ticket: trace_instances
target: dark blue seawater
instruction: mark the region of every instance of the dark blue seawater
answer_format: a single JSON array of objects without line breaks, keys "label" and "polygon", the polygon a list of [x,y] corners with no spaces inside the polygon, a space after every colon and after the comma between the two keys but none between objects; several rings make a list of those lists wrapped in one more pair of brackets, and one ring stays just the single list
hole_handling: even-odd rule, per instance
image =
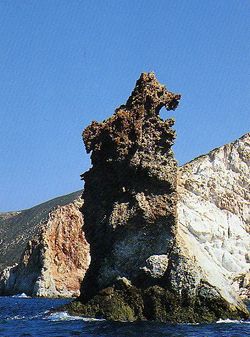
[{"label": "dark blue seawater", "polygon": [[57,313],[49,314],[48,310],[69,302],[66,300],[44,299],[25,298],[0,297],[0,336],[16,337],[20,336],[25,337],[62,337],[66,336],[107,337],[164,337],[162,336],[171,337],[216,337],[220,336],[233,337],[241,337],[250,336],[250,322],[223,322],[212,324],[200,324],[196,325],[188,324],[181,324],[175,325],[151,322],[130,323],[114,322],[110,322],[103,320],[93,320],[70,316],[66,313]]}]

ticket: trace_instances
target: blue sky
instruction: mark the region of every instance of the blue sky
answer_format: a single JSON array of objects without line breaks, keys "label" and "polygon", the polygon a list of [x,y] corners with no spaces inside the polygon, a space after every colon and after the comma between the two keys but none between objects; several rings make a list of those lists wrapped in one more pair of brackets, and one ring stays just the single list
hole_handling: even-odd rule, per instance
[{"label": "blue sky", "polygon": [[160,82],[166,85],[169,90],[182,94],[181,106],[173,113],[162,112],[164,117],[174,116],[176,120],[177,140],[174,148],[178,162],[182,164],[214,148],[237,138],[249,131],[250,86],[249,82],[250,56],[249,1],[216,0],[170,0],[148,0],[70,1],[66,0],[20,1],[2,1],[0,3],[0,135],[0,211],[24,209],[54,197],[80,189],[83,185],[78,176],[91,165],[85,152],[81,137],[82,130],[93,120],[101,121],[111,115],[115,108],[126,101],[140,73],[144,71],[155,71]]}]

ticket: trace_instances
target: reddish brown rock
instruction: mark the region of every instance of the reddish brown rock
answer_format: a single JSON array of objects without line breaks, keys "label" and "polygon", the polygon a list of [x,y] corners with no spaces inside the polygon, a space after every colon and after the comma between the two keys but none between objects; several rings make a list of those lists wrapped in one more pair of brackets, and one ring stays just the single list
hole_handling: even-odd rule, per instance
[{"label": "reddish brown rock", "polygon": [[89,246],[82,231],[83,219],[79,207],[82,203],[79,198],[73,202],[65,205],[57,207],[49,213],[47,217],[42,220],[38,227],[38,233],[29,240],[18,264],[3,270],[0,276],[0,292],[3,294],[11,294],[24,293],[32,296],[55,297],[70,297],[78,296],[81,282],[88,267],[90,259],[89,252]]}]

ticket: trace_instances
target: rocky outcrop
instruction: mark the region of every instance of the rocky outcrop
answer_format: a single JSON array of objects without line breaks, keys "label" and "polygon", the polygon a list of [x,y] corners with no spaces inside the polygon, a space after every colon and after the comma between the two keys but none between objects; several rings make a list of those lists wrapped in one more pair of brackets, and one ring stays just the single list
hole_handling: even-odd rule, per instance
[{"label": "rocky outcrop", "polygon": [[83,135],[87,152],[92,152],[91,159],[94,167],[83,175],[85,182],[83,215],[85,220],[84,230],[91,247],[91,265],[83,284],[83,296],[90,298],[100,290],[104,288],[121,275],[136,283],[141,282],[146,274],[141,268],[148,258],[156,253],[165,255],[172,245],[172,236],[171,231],[174,227],[176,208],[176,181],[177,165],[171,150],[175,134],[171,127],[174,123],[172,119],[164,121],[158,116],[160,109],[165,106],[169,109],[175,108],[178,103],[179,95],[172,94],[157,82],[153,74],[143,74],[137,83],[135,89],[125,105],[118,108],[113,116],[103,123],[94,122],[85,130]]},{"label": "rocky outcrop", "polygon": [[208,322],[223,318],[248,318],[247,309],[239,297],[248,298],[250,291],[249,255],[250,241],[250,196],[249,191],[250,135],[246,134],[235,142],[225,145],[178,168],[171,149],[175,136],[173,119],[162,120],[159,115],[160,109],[165,106],[168,111],[177,107],[180,96],[170,92],[157,81],[153,73],[142,74],[126,104],[118,108],[113,116],[101,123],[94,122],[84,131],[83,136],[87,152],[91,152],[92,168],[83,175],[85,183],[83,214],[85,219],[84,229],[86,237],[91,245],[91,264],[85,278],[82,282],[90,261],[89,246],[82,231],[83,217],[79,210],[81,206],[80,191],[58,198],[24,211],[0,213],[0,295],[23,293],[33,296],[58,297],[79,296],[81,282],[81,297],[66,308],[73,313],[116,320],[153,320],[177,322]]},{"label": "rocky outcrop", "polygon": [[80,299],[68,306],[68,310],[74,313],[114,320],[153,320],[177,322],[195,322],[214,321],[220,318],[243,318],[248,316],[246,308],[234,292],[223,290],[220,282],[214,283],[204,266],[203,261],[198,259],[192,250],[190,237],[185,237],[183,221],[179,221],[177,216],[182,206],[178,200],[177,182],[184,178],[178,178],[177,167],[171,148],[176,134],[172,129],[173,119],[162,120],[159,115],[160,109],[165,106],[168,111],[177,107],[180,96],[169,92],[156,79],[154,73],[142,74],[126,104],[117,109],[112,117],[101,123],[94,122],[84,131],[83,136],[87,152],[91,152],[92,168],[83,175],[85,182],[83,214],[85,235],[90,244],[91,263],[83,283]]},{"label": "rocky outcrop", "polygon": [[247,134],[234,142],[213,150],[208,154],[200,157],[181,167],[179,171],[178,188],[178,219],[180,235],[188,246],[190,254],[195,258],[211,284],[215,285],[226,298],[230,300],[232,289],[232,283],[236,291],[244,297],[248,297],[249,291],[250,245],[250,179],[250,134]]},{"label": "rocky outcrop", "polygon": [[[90,261],[89,252],[89,246],[82,231],[83,219],[79,208],[82,204],[79,191],[69,196],[62,197],[61,200],[57,199],[36,207],[32,212],[34,221],[39,219],[40,221],[31,228],[22,234],[23,241],[26,237],[26,246],[23,252],[19,257],[18,262],[11,266],[6,267],[0,274],[0,294],[5,295],[23,293],[32,296],[57,297],[74,297],[79,295],[80,285]],[[9,247],[9,251],[11,251],[14,243],[5,239],[4,244]],[[13,234],[15,240],[14,242],[18,242],[18,236]],[[49,212],[49,205],[54,206]],[[61,202],[64,205],[53,205]],[[21,211],[18,216],[22,215]]]}]

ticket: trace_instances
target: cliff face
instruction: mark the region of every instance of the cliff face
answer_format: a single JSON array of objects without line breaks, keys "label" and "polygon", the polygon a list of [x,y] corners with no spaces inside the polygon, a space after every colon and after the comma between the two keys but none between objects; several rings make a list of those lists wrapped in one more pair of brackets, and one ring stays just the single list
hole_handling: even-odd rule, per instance
[{"label": "cliff face", "polygon": [[250,242],[250,179],[250,133],[233,142],[212,151],[208,154],[200,157],[183,166],[179,171],[178,188],[178,219],[180,235],[188,246],[190,252],[202,269],[210,283],[216,286],[229,301],[232,296],[232,283],[235,289],[244,297],[249,296]]},{"label": "cliff face", "polygon": [[53,209],[59,206],[63,206],[68,204],[79,198],[83,191],[78,191],[68,195],[62,196],[51,200],[33,207],[29,209],[15,212],[0,213],[0,271],[9,266],[19,262],[21,256],[27,244],[27,242],[36,236],[41,229],[49,214]]},{"label": "cliff face", "polygon": [[[220,318],[236,318],[248,316],[246,308],[233,291],[223,291],[222,281],[216,283],[207,272],[206,262],[196,256],[192,250],[191,233],[188,227],[183,206],[189,200],[185,200],[185,174],[177,176],[177,166],[171,148],[175,135],[171,127],[173,123],[172,118],[164,121],[159,117],[159,111],[164,105],[169,111],[177,106],[180,96],[167,91],[165,87],[158,83],[154,74],[142,74],[126,104],[117,109],[114,115],[102,123],[93,122],[84,132],[83,136],[87,152],[91,152],[91,156],[93,167],[83,175],[85,182],[83,214],[85,236],[90,243],[91,263],[83,283],[80,300],[71,304],[68,308],[71,312],[114,320],[132,320],[145,319],[176,322],[193,322],[214,321]],[[177,203],[178,193],[183,196]],[[183,213],[179,221],[177,215]],[[177,180],[180,185],[177,190]]]},{"label": "cliff face", "polygon": [[[18,262],[14,266],[5,268],[0,274],[0,294],[10,294],[25,293],[32,296],[59,297],[67,297],[78,296],[81,282],[88,267],[89,261],[89,247],[82,231],[83,219],[79,209],[81,202],[79,198],[79,191],[68,198],[63,196],[64,201],[76,198],[74,201],[65,205],[55,207],[44,217],[40,218],[41,214],[37,212],[35,218],[41,221],[35,226],[35,234],[31,236],[26,237],[26,246]],[[12,248],[12,242],[10,242],[8,247]],[[33,227],[29,233],[34,233]],[[53,200],[49,204],[53,204]],[[38,205],[38,209],[42,210]]]}]

